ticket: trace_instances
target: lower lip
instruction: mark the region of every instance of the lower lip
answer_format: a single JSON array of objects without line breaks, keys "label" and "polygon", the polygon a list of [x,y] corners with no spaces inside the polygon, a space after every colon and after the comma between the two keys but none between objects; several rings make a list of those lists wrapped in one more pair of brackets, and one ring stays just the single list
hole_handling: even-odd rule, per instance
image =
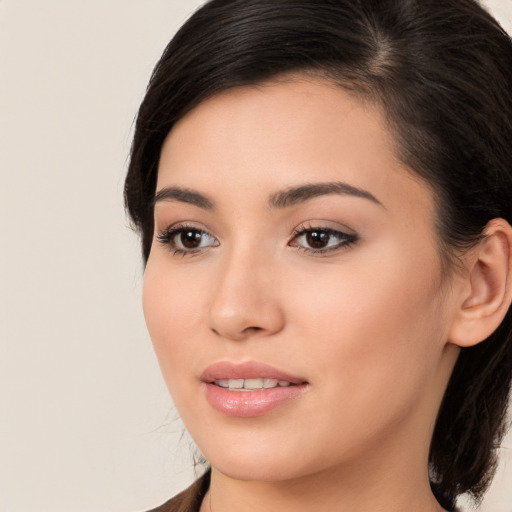
[{"label": "lower lip", "polygon": [[254,417],[264,415],[276,408],[299,397],[306,389],[306,384],[295,385],[247,391],[231,391],[211,383],[205,383],[205,389],[207,400],[214,409],[227,416],[238,417]]}]

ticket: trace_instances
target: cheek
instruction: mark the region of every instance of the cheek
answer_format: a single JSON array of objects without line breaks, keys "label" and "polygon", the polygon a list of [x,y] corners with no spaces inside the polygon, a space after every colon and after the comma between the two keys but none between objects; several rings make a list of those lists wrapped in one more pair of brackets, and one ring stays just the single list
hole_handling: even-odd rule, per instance
[{"label": "cheek", "polygon": [[[438,313],[438,293],[434,284],[438,280],[437,265],[422,265],[422,273],[415,272],[416,264],[402,254],[403,258],[390,265],[371,258],[357,265],[327,269],[324,277],[317,271],[315,281],[298,281],[298,289],[290,290],[290,314],[295,325],[294,337],[303,342],[296,348],[315,385],[315,400],[308,404],[307,416],[318,416],[318,403],[326,404],[327,415],[321,425],[316,439],[322,440],[329,436],[336,440],[352,454],[371,439],[378,443],[386,433],[393,432],[431,402],[431,392],[442,351],[442,329]],[[321,440],[316,449],[327,458]],[[342,443],[344,439],[351,440],[348,446]]]},{"label": "cheek", "polygon": [[324,375],[354,386],[382,389],[387,383],[391,386],[406,381],[412,386],[420,387],[431,372],[442,349],[443,322],[439,314],[439,268],[435,252],[426,250],[422,255],[407,253],[401,246],[380,247],[379,252],[360,252],[354,260],[336,267],[329,265],[315,273],[315,280],[296,277],[297,289],[289,292],[291,314],[295,315],[298,336],[306,341],[304,347],[311,361],[316,361],[313,370],[320,376]]},{"label": "cheek", "polygon": [[193,333],[200,329],[204,319],[200,313],[205,309],[201,305],[204,301],[202,294],[197,292],[202,288],[192,286],[189,278],[171,271],[165,263],[156,257],[151,261],[151,256],[144,274],[143,293],[143,309],[147,326],[163,375],[170,390],[175,390],[174,382],[186,376],[190,378],[190,363],[197,354],[197,348],[190,341]]}]

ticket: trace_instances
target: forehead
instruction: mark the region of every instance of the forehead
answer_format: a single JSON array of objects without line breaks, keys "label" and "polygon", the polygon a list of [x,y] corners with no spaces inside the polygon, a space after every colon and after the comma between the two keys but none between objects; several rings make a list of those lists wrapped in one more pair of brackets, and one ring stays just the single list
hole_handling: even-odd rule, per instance
[{"label": "forehead", "polygon": [[[228,136],[235,142],[249,132],[258,133],[258,138],[253,141],[253,148],[260,142],[267,144],[273,140],[275,149],[286,144],[308,139],[317,146],[329,145],[335,138],[337,144],[350,145],[359,133],[352,128],[362,129],[369,135],[373,135],[373,145],[385,146],[389,150],[395,141],[387,128],[385,117],[377,105],[335,84],[330,80],[317,77],[308,78],[295,76],[289,76],[281,80],[229,89],[213,96],[201,103],[176,123],[167,138],[166,143],[175,140],[178,146],[190,137],[197,138],[202,135],[204,144]],[[313,128],[322,127],[322,132],[315,140]],[[250,150],[246,145],[244,152]],[[325,138],[326,134],[330,134],[329,139]],[[355,136],[350,138],[350,131]]]},{"label": "forehead", "polygon": [[395,155],[395,142],[382,111],[374,104],[364,101],[326,79],[297,78],[227,90],[203,102],[178,122],[168,136],[162,149],[157,188],[172,185],[201,188],[226,197],[255,196],[259,191],[267,193],[291,186],[322,181],[344,181],[353,186],[367,189],[384,203],[396,203],[398,197],[401,208],[407,208],[410,197],[416,206],[418,202],[431,210],[432,200],[430,188],[406,168]]}]

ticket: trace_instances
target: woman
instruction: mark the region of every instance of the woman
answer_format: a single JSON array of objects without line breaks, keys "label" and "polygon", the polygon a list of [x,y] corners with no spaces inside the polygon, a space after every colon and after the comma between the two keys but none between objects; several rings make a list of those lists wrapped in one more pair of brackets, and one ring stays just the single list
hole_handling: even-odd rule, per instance
[{"label": "woman", "polygon": [[467,492],[479,500],[493,475],[496,447],[502,437],[511,379],[512,221],[512,43],[497,23],[473,0],[211,0],[190,18],[170,43],[156,67],[138,116],[125,192],[128,212],[141,234],[145,265],[143,309],[163,374],[184,423],[211,467],[192,487],[156,510],[161,511],[428,511],[453,510],[457,496]]}]

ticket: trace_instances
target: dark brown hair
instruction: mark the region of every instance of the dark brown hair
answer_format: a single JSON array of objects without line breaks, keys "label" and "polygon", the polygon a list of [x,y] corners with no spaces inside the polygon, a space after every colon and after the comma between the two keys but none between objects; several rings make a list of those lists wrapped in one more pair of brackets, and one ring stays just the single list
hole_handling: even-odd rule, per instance
[{"label": "dark brown hair", "polygon": [[[212,0],[196,12],[184,25],[169,44],[154,71],[138,115],[125,189],[126,208],[141,235],[144,260],[149,256],[153,235],[153,206],[159,158],[163,142],[177,120],[207,98],[229,88],[268,81],[288,73],[304,73],[324,76],[383,108],[396,141],[396,152],[405,164],[434,188],[437,204],[437,226],[442,258],[450,269],[457,263],[456,254],[480,240],[487,222],[500,216],[512,224],[512,41],[503,29],[475,0]],[[503,434],[512,372],[512,314],[510,310],[502,324],[490,338],[476,346],[462,350],[446,392],[438,417],[430,449],[430,467],[433,490],[440,502],[448,508],[457,495],[467,492],[479,499],[493,476],[496,449]]]}]

